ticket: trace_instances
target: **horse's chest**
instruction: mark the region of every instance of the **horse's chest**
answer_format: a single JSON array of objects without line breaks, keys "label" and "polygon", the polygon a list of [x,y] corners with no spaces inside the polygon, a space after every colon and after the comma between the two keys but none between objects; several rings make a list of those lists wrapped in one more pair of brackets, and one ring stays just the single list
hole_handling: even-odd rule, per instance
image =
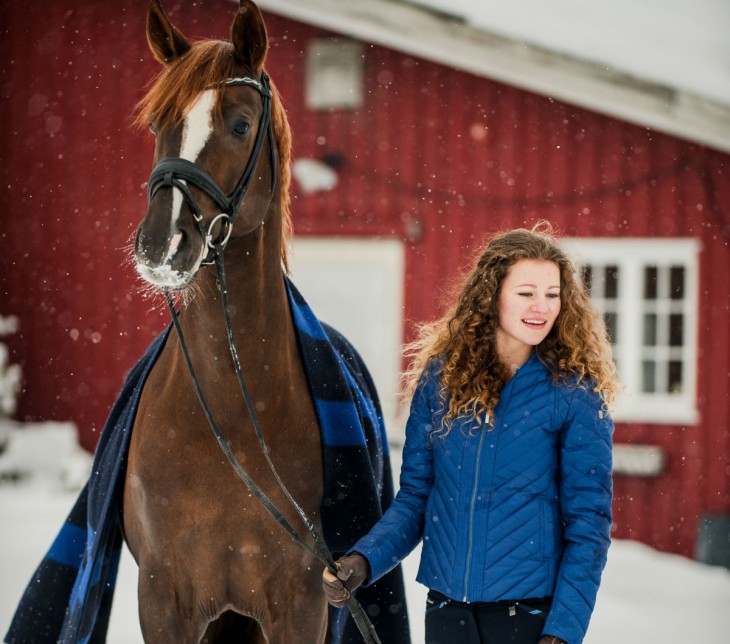
[{"label": "horse's chest", "polygon": [[[175,387],[149,388],[143,393],[132,437],[127,480],[128,494],[143,530],[166,549],[178,549],[175,544],[208,543],[226,543],[225,553],[229,547],[273,552],[281,548],[281,537],[286,542],[288,538],[239,477],[224,453],[193,391],[189,389],[185,378]],[[321,439],[313,406],[307,390],[295,387],[293,392],[275,388],[258,393],[253,389],[253,402],[270,458],[287,489],[309,516],[319,516],[323,490]],[[236,460],[293,525],[298,519],[277,482],[265,457],[252,421],[238,391],[219,386],[210,390],[209,403],[212,416]]]}]

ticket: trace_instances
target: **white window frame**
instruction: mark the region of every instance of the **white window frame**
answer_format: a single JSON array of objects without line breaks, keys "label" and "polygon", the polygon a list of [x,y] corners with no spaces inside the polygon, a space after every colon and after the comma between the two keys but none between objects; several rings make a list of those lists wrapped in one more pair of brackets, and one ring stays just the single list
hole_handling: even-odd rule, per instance
[{"label": "white window frame", "polygon": [[362,42],[333,38],[313,39],[307,46],[305,73],[305,106],[311,110],[320,110],[343,109],[356,110],[362,106],[364,99],[364,51]]},{"label": "white window frame", "polygon": [[[616,421],[689,425],[697,424],[699,420],[696,389],[697,373],[698,272],[700,244],[698,240],[690,238],[566,238],[561,241],[561,245],[575,261],[577,271],[585,264],[598,267],[617,266],[619,275],[618,296],[614,302],[617,315],[617,342],[613,347],[620,378],[624,391],[618,396],[614,416]],[[651,310],[661,315],[670,312],[668,306],[679,307],[683,316],[683,345],[679,347],[645,347],[643,343],[643,315],[650,310],[643,295],[644,270],[648,265],[660,268],[679,266],[685,268],[684,298],[680,301],[669,301],[666,287],[660,283],[658,296]],[[674,393],[662,392],[642,393],[642,362],[650,352],[656,358],[668,358],[667,351],[676,352],[683,365],[682,391]],[[600,298],[595,298],[594,302],[601,313],[607,310],[606,303]]]}]

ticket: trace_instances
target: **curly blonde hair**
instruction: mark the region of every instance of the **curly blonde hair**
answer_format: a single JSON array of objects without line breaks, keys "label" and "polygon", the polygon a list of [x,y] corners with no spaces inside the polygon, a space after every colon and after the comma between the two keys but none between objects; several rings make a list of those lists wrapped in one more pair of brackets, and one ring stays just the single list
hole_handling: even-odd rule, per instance
[{"label": "curly blonde hair", "polygon": [[417,327],[417,339],[405,347],[405,356],[412,359],[404,375],[405,395],[411,396],[424,369],[438,367],[442,402],[446,411],[442,430],[448,433],[452,422],[457,416],[467,415],[477,418],[484,414],[491,416],[499,401],[500,394],[510,376],[497,351],[496,332],[499,323],[498,308],[501,287],[511,267],[521,259],[552,261],[559,267],[561,310],[550,333],[535,349],[541,362],[547,366],[555,381],[564,381],[574,376],[579,384],[590,379],[593,390],[600,394],[607,409],[612,405],[618,388],[615,367],[603,319],[576,276],[574,266],[564,251],[556,245],[551,224],[539,221],[531,230],[517,229],[495,234],[477,258],[474,266],[457,285],[455,301],[448,312],[435,322],[422,324]]}]

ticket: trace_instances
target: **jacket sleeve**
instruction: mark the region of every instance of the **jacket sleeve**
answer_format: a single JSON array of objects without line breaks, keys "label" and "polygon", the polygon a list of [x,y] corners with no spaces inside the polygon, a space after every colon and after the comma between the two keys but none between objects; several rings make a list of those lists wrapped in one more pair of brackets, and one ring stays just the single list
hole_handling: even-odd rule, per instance
[{"label": "jacket sleeve", "polygon": [[399,490],[392,504],[375,526],[348,551],[356,551],[366,557],[370,565],[371,576],[366,585],[371,584],[391,570],[415,548],[423,536],[426,506],[433,482],[433,451],[431,436],[437,379],[435,375],[422,375],[413,397],[407,423]]},{"label": "jacket sleeve", "polygon": [[612,443],[613,423],[607,411],[603,410],[601,398],[588,387],[578,386],[572,393],[565,424],[561,432],[560,453],[560,505],[564,542],[563,556],[559,565],[552,607],[545,624],[543,632],[563,639],[570,644],[582,644],[594,606],[610,542],[612,487]]}]

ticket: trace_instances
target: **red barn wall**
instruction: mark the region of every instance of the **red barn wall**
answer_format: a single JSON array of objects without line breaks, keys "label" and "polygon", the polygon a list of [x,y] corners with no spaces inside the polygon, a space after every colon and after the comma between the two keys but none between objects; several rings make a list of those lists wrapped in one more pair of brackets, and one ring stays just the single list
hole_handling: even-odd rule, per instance
[{"label": "red barn wall", "polygon": [[[304,107],[304,57],[308,41],[328,33],[269,13],[266,18],[272,44],[267,67],[284,98],[294,133],[295,156],[321,158],[328,153],[342,158],[339,184],[332,192],[303,195],[294,184],[292,211],[297,235],[363,235],[401,238],[406,246],[405,319],[411,322],[433,317],[439,309],[441,291],[490,232],[548,219],[566,236],[694,237],[701,240],[698,377],[700,423],[696,426],[618,425],[616,441],[661,445],[668,454],[667,472],[655,480],[616,476],[615,536],[640,540],[662,549],[690,555],[694,552],[697,518],[702,512],[730,512],[730,412],[726,390],[730,368],[730,327],[727,323],[730,267],[730,156],[655,132],[377,46],[364,45],[365,103],[356,111],[311,112]],[[4,33],[0,40],[2,221],[0,228],[0,315],[18,315],[21,331],[5,340],[25,377],[17,416],[21,420],[73,420],[79,427],[82,443],[91,450],[126,372],[167,321],[163,305],[141,294],[126,252],[146,204],[145,186],[151,165],[152,139],[130,127],[134,106],[156,67],[145,43],[145,3],[123,0],[113,3],[10,1],[0,7]],[[189,37],[227,36],[235,5],[224,0],[200,8],[169,4],[170,16]]]}]

